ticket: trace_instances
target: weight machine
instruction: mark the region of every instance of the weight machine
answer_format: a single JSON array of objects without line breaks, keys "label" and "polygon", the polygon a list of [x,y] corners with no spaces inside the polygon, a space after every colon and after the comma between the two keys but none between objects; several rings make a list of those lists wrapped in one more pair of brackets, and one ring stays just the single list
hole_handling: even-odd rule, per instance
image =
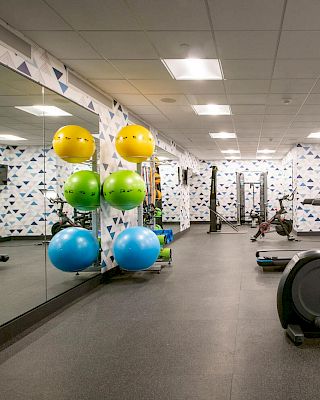
[{"label": "weight machine", "polygon": [[[237,224],[240,225],[247,223],[246,216],[246,187],[249,186],[252,191],[252,208],[250,212],[250,215],[252,222],[255,218],[261,221],[265,221],[267,218],[267,172],[259,172],[260,174],[259,181],[253,181],[245,182],[245,172],[236,172],[237,198]],[[259,197],[259,210],[256,211],[255,196],[258,190],[260,190]],[[246,171],[251,173],[257,171]]]}]

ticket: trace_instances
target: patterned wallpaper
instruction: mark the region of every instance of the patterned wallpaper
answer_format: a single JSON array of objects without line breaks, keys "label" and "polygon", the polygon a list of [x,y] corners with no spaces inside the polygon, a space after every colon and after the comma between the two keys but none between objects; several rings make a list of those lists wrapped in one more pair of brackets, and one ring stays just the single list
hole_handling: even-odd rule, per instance
[{"label": "patterned wallpaper", "polygon": [[180,221],[181,203],[181,190],[179,182],[178,169],[178,162],[174,161],[170,161],[170,163],[160,164],[159,169],[161,180],[162,204],[162,208],[163,214],[162,218],[163,222],[176,222]]},{"label": "patterned wallpaper", "polygon": [[[0,156],[1,164],[8,164],[8,182],[6,186],[0,187],[0,202],[1,206],[0,217],[0,236],[37,236],[45,234],[45,215],[47,222],[47,233],[50,233],[50,228],[52,224],[58,220],[55,210],[55,206],[45,201],[40,189],[45,189],[55,190],[62,199],[63,197],[63,187],[65,179],[74,172],[81,169],[88,169],[88,165],[72,164],[66,163],[56,156],[52,149],[43,150],[42,146],[14,146],[0,145]],[[64,209],[71,216],[73,211],[72,207],[65,205]],[[44,155],[45,157],[45,169],[44,166]],[[44,184],[44,178],[46,182],[46,187]],[[44,177],[44,168],[46,172]]]},{"label": "patterned wallpaper", "polygon": [[[217,180],[217,195],[220,205],[220,211],[225,218],[231,221],[237,221],[237,210],[236,206],[237,202],[236,172],[243,172],[245,176],[245,181],[257,181],[261,172],[268,172],[268,213],[272,212],[278,205],[277,199],[282,194],[283,190],[282,181],[283,177],[281,161],[273,160],[274,161],[264,160],[226,160],[222,161],[201,161],[200,166],[200,172],[192,175],[190,187],[191,221],[209,221],[209,207],[211,176],[211,166],[215,165],[218,167]],[[246,201],[249,210],[251,205],[250,202],[252,197],[247,189]],[[258,195],[256,195],[256,201],[258,201]]]}]

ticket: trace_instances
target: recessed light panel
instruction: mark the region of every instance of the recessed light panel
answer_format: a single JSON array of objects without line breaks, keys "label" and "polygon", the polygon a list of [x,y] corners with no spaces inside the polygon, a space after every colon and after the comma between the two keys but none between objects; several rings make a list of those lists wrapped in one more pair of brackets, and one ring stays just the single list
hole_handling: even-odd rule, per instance
[{"label": "recessed light panel", "polygon": [[242,158],[239,156],[229,156],[231,157],[226,157],[227,160],[237,160]]},{"label": "recessed light panel", "polygon": [[224,105],[208,104],[206,105],[192,105],[193,110],[194,110],[197,115],[231,115],[231,110],[229,105]]},{"label": "recessed light panel", "polygon": [[306,137],[311,138],[320,138],[320,132],[314,132],[312,133],[311,133]]},{"label": "recessed light panel", "polygon": [[236,133],[232,132],[209,132],[210,137],[214,139],[232,139],[237,137]]},{"label": "recessed light panel", "polygon": [[262,160],[268,160],[273,158],[270,156],[258,156],[255,158]]},{"label": "recessed light panel", "polygon": [[7,134],[0,134],[0,140],[13,141],[24,141],[28,139],[21,137],[15,135]]},{"label": "recessed light panel", "polygon": [[264,149],[260,150],[257,150],[257,153],[264,154],[271,154],[276,152],[276,150],[268,149]]},{"label": "recessed light panel", "polygon": [[221,150],[221,153],[230,154],[239,154],[240,152],[240,150],[228,149],[230,150]]},{"label": "recessed light panel", "polygon": [[218,59],[202,59],[189,58],[185,59],[163,59],[161,60],[173,78],[177,80],[222,80],[223,78],[220,63]]},{"label": "recessed light panel", "polygon": [[41,117],[44,116],[71,116],[73,115],[59,108],[54,106],[35,105],[33,106],[15,106],[15,108],[24,111],[33,115]]}]

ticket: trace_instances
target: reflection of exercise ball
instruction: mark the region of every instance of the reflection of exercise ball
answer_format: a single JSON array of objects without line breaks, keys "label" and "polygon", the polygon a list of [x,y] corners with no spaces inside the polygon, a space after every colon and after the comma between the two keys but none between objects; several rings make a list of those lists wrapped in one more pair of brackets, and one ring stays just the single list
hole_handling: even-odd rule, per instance
[{"label": "reflection of exercise ball", "polygon": [[53,146],[54,150],[58,156],[64,160],[70,163],[80,163],[89,160],[95,152],[95,143],[94,138],[88,130],[82,127],[75,125],[68,125],[60,128],[55,134],[53,140]]},{"label": "reflection of exercise ball", "polygon": [[52,238],[48,247],[48,255],[52,264],[57,268],[65,272],[74,272],[81,271],[89,267],[97,260],[99,251],[99,245],[97,239],[93,236],[92,232],[83,228],[74,227],[70,227],[59,232]]},{"label": "reflection of exercise ball", "polygon": [[103,195],[105,200],[112,206],[120,210],[129,210],[134,208],[138,206],[143,202],[145,195],[146,189],[145,184],[143,180],[140,175],[133,171],[129,170],[121,170],[116,172],[111,173],[105,180],[103,184]]},{"label": "reflection of exercise ball", "polygon": [[91,211],[97,209],[100,205],[100,181],[99,176],[96,172],[84,170],[76,172],[69,176],[64,185],[64,195],[67,202],[73,207],[81,211]]},{"label": "reflection of exercise ball", "polygon": [[117,135],[115,143],[116,149],[119,155],[126,160],[130,162],[136,163],[140,163],[147,160],[153,153],[155,148],[155,142],[152,134],[147,129],[142,126],[138,125],[128,125],[120,130]]},{"label": "reflection of exercise ball", "polygon": [[136,271],[146,269],[152,266],[159,256],[160,250],[160,244],[156,234],[148,228],[142,227],[132,227],[126,229],[119,234],[114,243],[113,250],[115,259],[121,268],[130,271]]}]

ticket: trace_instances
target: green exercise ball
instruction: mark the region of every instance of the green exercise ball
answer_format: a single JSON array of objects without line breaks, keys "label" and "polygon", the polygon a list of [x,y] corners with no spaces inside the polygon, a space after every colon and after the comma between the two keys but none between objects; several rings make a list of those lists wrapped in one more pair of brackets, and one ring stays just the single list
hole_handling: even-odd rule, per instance
[{"label": "green exercise ball", "polygon": [[84,170],[76,172],[69,176],[64,185],[64,195],[67,202],[73,207],[81,211],[91,211],[97,209],[100,205],[100,181],[99,174],[95,172],[91,171]]},{"label": "green exercise ball", "polygon": [[143,180],[139,174],[133,171],[129,170],[121,170],[110,174],[105,180],[103,184],[103,196],[107,203],[111,205],[111,206],[120,210],[129,210],[134,208],[140,205],[143,201],[145,196],[146,188],[145,184]]}]

